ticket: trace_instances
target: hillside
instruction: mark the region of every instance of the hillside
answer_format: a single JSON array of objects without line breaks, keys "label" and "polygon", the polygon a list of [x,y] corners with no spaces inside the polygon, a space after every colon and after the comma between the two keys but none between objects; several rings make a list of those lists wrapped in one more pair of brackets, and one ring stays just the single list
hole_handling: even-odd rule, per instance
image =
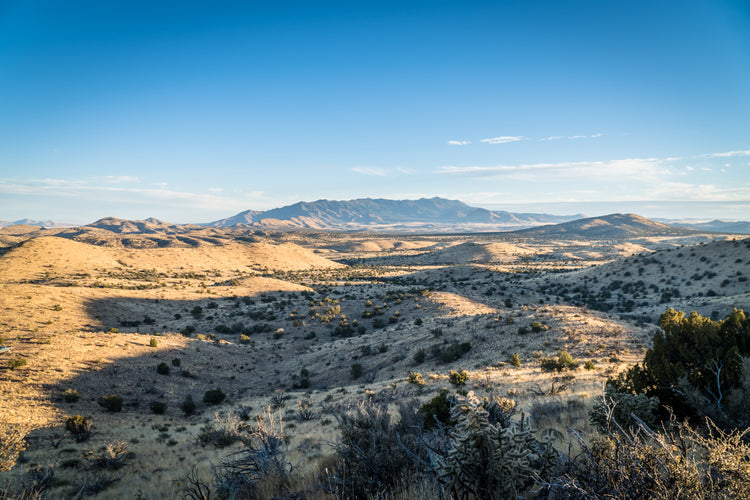
[{"label": "hillside", "polygon": [[555,225],[546,226],[517,231],[516,234],[527,237],[562,238],[580,238],[591,239],[614,238],[630,238],[661,235],[662,236],[680,236],[698,233],[697,231],[684,228],[679,228],[658,222],[633,214],[612,214],[604,216],[580,219]]}]

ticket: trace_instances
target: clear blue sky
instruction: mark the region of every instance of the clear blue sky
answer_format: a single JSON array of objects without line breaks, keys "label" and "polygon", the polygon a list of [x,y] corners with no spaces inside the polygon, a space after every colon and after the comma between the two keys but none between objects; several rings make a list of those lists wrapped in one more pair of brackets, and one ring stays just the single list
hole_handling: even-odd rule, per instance
[{"label": "clear blue sky", "polygon": [[76,1],[0,0],[0,219],[36,218],[85,223],[106,216],[138,219],[152,216],[172,222],[205,222],[250,209],[268,209],[304,200],[379,197],[396,199],[441,196],[488,208],[596,215],[628,211],[647,216],[750,219],[750,3],[746,1],[452,1],[242,2]]}]

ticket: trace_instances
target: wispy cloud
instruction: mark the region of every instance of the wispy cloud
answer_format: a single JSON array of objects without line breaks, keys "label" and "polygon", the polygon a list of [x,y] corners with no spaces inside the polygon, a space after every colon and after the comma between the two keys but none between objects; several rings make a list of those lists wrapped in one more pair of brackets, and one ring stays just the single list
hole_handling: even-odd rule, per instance
[{"label": "wispy cloud", "polygon": [[526,138],[522,136],[501,136],[499,137],[482,139],[479,141],[483,143],[494,144],[502,144],[515,142],[525,140]]},{"label": "wispy cloud", "polygon": [[129,204],[159,203],[167,206],[227,210],[243,209],[248,203],[248,198],[254,198],[259,197],[259,192],[248,193],[241,197],[231,197],[219,196],[213,193],[200,193],[172,190],[157,186],[148,188],[120,186],[116,183],[106,182],[105,177],[92,178],[75,180],[46,178],[42,179],[0,179],[0,193],[11,195],[76,198],[105,202]]},{"label": "wispy cloud", "polygon": [[537,141],[543,141],[568,140],[574,140],[581,139],[596,138],[601,137],[605,134],[601,133],[598,133],[590,135],[583,135],[561,136],[551,136],[539,139]]},{"label": "wispy cloud", "polygon": [[357,173],[364,175],[375,176],[379,176],[384,177],[388,175],[385,169],[374,167],[351,167],[350,170]]},{"label": "wispy cloud", "polygon": [[111,184],[136,183],[142,181],[138,176],[118,175],[120,176],[106,176],[95,178],[96,180],[100,179],[104,182]]},{"label": "wispy cloud", "polygon": [[458,146],[462,146],[466,145],[471,144],[471,141],[463,140],[450,140],[446,142],[448,143],[446,144]]},{"label": "wispy cloud", "polygon": [[750,151],[746,150],[741,150],[737,151],[732,151],[720,153],[713,153],[709,154],[701,155],[701,157],[709,158],[720,157],[731,157],[746,156],[750,156]]},{"label": "wispy cloud", "polygon": [[636,177],[658,173],[666,173],[666,165],[657,158],[633,158],[620,160],[576,162],[546,163],[511,165],[483,166],[443,166],[438,168],[435,173],[489,178],[493,178],[517,174],[542,173],[564,177],[607,177],[612,178],[625,176]]}]

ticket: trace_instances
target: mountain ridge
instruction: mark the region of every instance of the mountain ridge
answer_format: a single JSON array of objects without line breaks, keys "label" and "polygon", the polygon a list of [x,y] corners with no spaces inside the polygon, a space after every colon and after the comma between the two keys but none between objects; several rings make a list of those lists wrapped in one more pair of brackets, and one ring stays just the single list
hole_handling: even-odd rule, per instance
[{"label": "mountain ridge", "polygon": [[233,216],[206,224],[211,227],[223,227],[246,226],[269,229],[291,230],[296,229],[341,230],[405,230],[416,231],[455,230],[472,231],[511,230],[553,223],[565,222],[583,217],[582,215],[559,216],[547,214],[515,213],[503,211],[493,211],[468,205],[460,201],[434,197],[414,200],[394,200],[379,198],[363,198],[351,200],[332,200],[322,199],[311,202],[298,202],[294,204],[261,212],[248,210]]}]

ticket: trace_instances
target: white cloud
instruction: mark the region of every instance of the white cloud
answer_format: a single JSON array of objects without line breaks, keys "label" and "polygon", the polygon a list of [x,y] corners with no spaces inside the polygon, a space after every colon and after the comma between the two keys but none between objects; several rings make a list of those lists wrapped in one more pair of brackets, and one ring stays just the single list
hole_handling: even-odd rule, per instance
[{"label": "white cloud", "polygon": [[461,140],[462,141],[456,140],[451,140],[447,141],[447,144],[452,145],[461,146],[471,144],[471,141]]},{"label": "white cloud", "polygon": [[732,151],[720,153],[714,153],[702,155],[700,156],[709,158],[718,157],[727,157],[746,156],[750,156],[750,151],[746,150],[740,150],[738,151]]},{"label": "white cloud", "polygon": [[94,179],[100,179],[104,182],[111,184],[132,183],[140,182],[140,178],[136,176],[121,175],[119,176],[105,176]]},{"label": "white cloud", "polygon": [[515,142],[520,141],[525,139],[525,137],[519,136],[502,136],[498,137],[479,140],[483,143],[494,144],[501,144]]},{"label": "white cloud", "polygon": [[604,135],[603,133],[598,133],[591,135],[584,135],[562,136],[551,136],[539,139],[537,141],[549,141],[566,139],[571,140],[590,138],[596,138],[600,137]]},{"label": "white cloud", "polygon": [[353,167],[349,170],[363,175],[378,176],[384,177],[388,175],[384,169],[375,167]]},{"label": "white cloud", "polygon": [[690,166],[687,166],[684,168],[688,171],[693,171],[695,170],[694,167]]},{"label": "white cloud", "polygon": [[222,188],[218,188],[214,187],[215,188],[209,188],[208,191],[215,194],[221,193],[223,190]]}]

